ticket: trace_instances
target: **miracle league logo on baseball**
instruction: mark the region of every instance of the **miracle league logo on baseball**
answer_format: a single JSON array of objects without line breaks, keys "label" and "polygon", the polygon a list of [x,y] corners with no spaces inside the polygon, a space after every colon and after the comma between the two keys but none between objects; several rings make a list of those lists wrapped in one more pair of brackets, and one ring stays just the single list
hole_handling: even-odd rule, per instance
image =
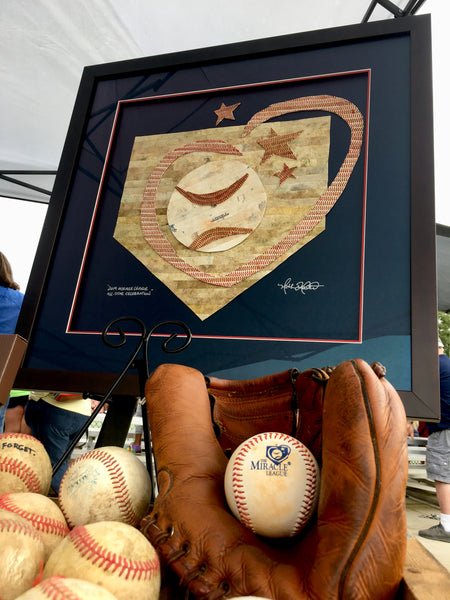
[{"label": "miracle league logo on baseball", "polygon": [[266,446],[266,458],[262,458],[255,462],[251,460],[251,470],[265,471],[266,476],[287,476],[287,472],[288,466],[292,463],[288,462],[285,462],[291,452],[291,448],[287,445]]}]

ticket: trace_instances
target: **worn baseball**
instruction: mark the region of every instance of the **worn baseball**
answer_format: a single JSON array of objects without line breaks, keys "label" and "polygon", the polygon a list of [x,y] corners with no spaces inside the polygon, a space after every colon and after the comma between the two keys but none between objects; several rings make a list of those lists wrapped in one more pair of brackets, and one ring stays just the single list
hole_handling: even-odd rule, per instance
[{"label": "worn baseball", "polygon": [[146,467],[137,456],[120,447],[110,446],[99,448],[86,453],[74,461],[69,467],[63,477],[58,494],[59,505],[70,528],[81,525],[109,520],[123,522],[136,527],[149,510],[151,495],[151,480]]},{"label": "worn baseball", "polygon": [[142,533],[136,528],[124,523],[110,521],[93,523],[75,527],[50,556],[44,568],[43,579],[56,575],[82,579],[100,586],[111,592],[119,600],[129,600],[134,597],[143,600],[157,600],[160,592],[160,566],[158,557],[152,545]]},{"label": "worn baseball", "polygon": [[63,514],[59,507],[53,500],[46,496],[39,494],[28,492],[16,492],[18,493],[4,494],[0,495],[0,509],[7,510],[24,518],[41,534],[44,545],[44,560],[47,560],[50,554],[64,537],[69,533],[69,529]]},{"label": "worn baseball", "polygon": [[13,600],[21,594],[39,582],[42,575],[44,560],[44,546],[41,536],[26,519],[9,511],[0,509],[0,598],[4,600]]},{"label": "worn baseball", "polygon": [[226,469],[224,482],[226,498],[232,513],[241,523],[255,533],[269,538],[292,537],[299,533],[310,519],[317,505],[320,477],[319,467],[314,457],[307,447],[291,436],[275,432],[268,432],[253,436],[244,442],[233,452]]},{"label": "worn baseball", "polygon": [[31,435],[16,433],[2,433],[0,437],[0,494],[15,492],[32,492],[47,495],[49,491],[52,477],[52,468],[49,456],[42,443]]},{"label": "worn baseball", "polygon": [[52,576],[19,596],[16,600],[116,600],[115,596],[107,590],[97,585],[80,579],[68,578],[61,576]]}]

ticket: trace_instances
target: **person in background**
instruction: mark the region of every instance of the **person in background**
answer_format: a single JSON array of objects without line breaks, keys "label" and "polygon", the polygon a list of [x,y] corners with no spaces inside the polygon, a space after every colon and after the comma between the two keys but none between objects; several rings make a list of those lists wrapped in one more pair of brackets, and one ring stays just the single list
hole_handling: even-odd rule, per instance
[{"label": "person in background", "polygon": [[[53,467],[59,461],[91,415],[91,398],[83,398],[83,394],[69,394],[50,392],[43,392],[31,391],[25,411],[25,421],[31,430],[31,434],[43,444],[49,456]],[[51,484],[54,491],[58,495],[60,483],[68,467],[70,457],[67,457],[58,470],[53,476]]]},{"label": "person in background", "polygon": [[418,437],[418,421],[408,421],[407,426],[407,437],[410,438]]},{"label": "person in background", "polygon": [[31,435],[31,431],[25,421],[25,410],[29,395],[29,391],[17,390],[12,389],[10,393],[4,421],[4,433],[21,433]]},{"label": "person in background", "polygon": [[[143,424],[135,424],[135,432],[134,441],[131,447],[131,451],[134,453],[139,454],[142,452],[142,444]],[[136,417],[140,417],[142,420],[142,405],[139,399],[137,406],[135,414]]]},{"label": "person in background", "polygon": [[[20,286],[14,281],[11,265],[4,254],[0,251],[0,334],[14,334],[16,326],[23,301],[24,295],[20,290]],[[3,433],[5,416],[8,403],[0,407],[0,433]]]},{"label": "person in background", "polygon": [[427,423],[428,437],[426,456],[427,477],[435,481],[437,499],[441,511],[439,524],[418,532],[419,536],[429,539],[441,541],[450,542],[450,359],[444,352],[444,347],[442,342],[439,338],[438,344],[440,383],[440,396],[441,420],[437,423]]}]

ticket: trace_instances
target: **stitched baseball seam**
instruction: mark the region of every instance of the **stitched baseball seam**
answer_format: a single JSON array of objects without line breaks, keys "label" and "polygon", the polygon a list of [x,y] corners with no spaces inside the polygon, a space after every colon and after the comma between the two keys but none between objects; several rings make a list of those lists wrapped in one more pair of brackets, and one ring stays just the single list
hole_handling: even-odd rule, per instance
[{"label": "stitched baseball seam", "polygon": [[267,434],[260,434],[255,436],[254,436],[245,442],[235,459],[232,470],[232,485],[236,506],[241,523],[250,529],[255,532],[248,507],[244,484],[243,483],[243,466],[246,457],[251,448],[261,441],[264,441],[268,439]]},{"label": "stitched baseball seam", "polygon": [[42,539],[40,534],[29,524],[28,526],[13,519],[4,518],[0,520],[0,532],[4,533],[3,532],[16,534],[20,533],[42,543]]},{"label": "stitched baseball seam", "polygon": [[243,465],[246,455],[250,449],[250,445],[245,445],[240,451],[234,462],[232,472],[232,485],[236,506],[239,516],[240,521],[246,526],[253,531],[254,530],[247,506],[247,501],[244,487],[242,482],[243,470]]},{"label": "stitched baseball seam", "polygon": [[237,227],[216,227],[208,230],[199,235],[190,245],[189,248],[196,250],[208,245],[212,242],[223,238],[230,237],[237,235],[242,235],[247,234],[252,232],[253,230],[249,228]]},{"label": "stitched baseball seam", "polygon": [[82,525],[73,529],[68,536],[81,556],[105,572],[116,574],[121,578],[135,580],[151,580],[159,571],[159,561],[156,555],[154,559],[142,561],[125,558],[113,552],[107,548],[103,548]]},{"label": "stitched baseball seam", "polygon": [[175,185],[175,189],[192,203],[202,206],[215,206],[222,203],[234,195],[242,186],[249,176],[247,172],[244,176],[226,188],[212,192],[213,193],[199,194],[193,193],[183,189]]},{"label": "stitched baseball seam", "polygon": [[45,533],[55,534],[64,537],[68,534],[69,530],[66,524],[58,520],[34,513],[32,513],[20,507],[11,500],[9,494],[0,495],[0,507],[16,514],[24,518],[32,524],[36,529]]},{"label": "stitched baseball seam", "polygon": [[0,463],[0,472],[12,474],[18,477],[26,486],[29,492],[41,493],[41,483],[38,477],[31,467],[30,467],[18,459],[6,457]]},{"label": "stitched baseball seam", "polygon": [[293,532],[297,533],[302,526],[308,521],[314,504],[317,493],[317,467],[306,447],[295,440],[296,443],[293,444],[299,451],[302,456],[306,470],[306,484],[303,498],[299,508],[299,513],[293,528]]},{"label": "stitched baseball seam", "polygon": [[41,590],[44,595],[51,600],[79,600],[80,596],[75,592],[69,589],[65,583],[63,578],[59,577],[57,578],[53,578],[51,581],[48,579],[41,582]]},{"label": "stitched baseball seam", "polygon": [[3,434],[2,435],[1,440],[12,439],[19,440],[24,441],[22,440],[27,440],[31,441],[42,448],[44,448],[44,447],[41,442],[34,437],[32,435],[13,432],[7,432]]}]

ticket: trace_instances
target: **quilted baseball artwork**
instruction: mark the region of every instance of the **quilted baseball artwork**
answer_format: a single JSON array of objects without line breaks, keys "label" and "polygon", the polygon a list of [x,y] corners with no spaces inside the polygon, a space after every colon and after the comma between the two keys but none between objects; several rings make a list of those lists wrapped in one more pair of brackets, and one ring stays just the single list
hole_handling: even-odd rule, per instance
[{"label": "quilted baseball artwork", "polygon": [[[216,128],[224,119],[234,120],[234,113],[248,108],[241,104],[223,105],[216,110],[217,119],[215,128],[140,136],[135,139],[114,236],[203,321],[207,319],[269,273],[325,229],[325,218],[343,193],[360,155],[364,133],[364,118],[355,104],[344,98],[324,94],[315,96],[297,97],[271,104],[253,114],[246,124]],[[338,117],[349,127],[350,141],[347,152],[333,181],[328,186],[328,165],[330,146],[331,114]],[[299,119],[299,114],[317,112],[322,115]],[[289,114],[293,120],[272,121]]]},{"label": "quilted baseball artwork", "polygon": [[[149,422],[153,442],[159,491],[151,511],[141,522],[141,530],[157,549],[163,573],[161,598],[169,600],[188,597],[206,600],[250,596],[269,598],[273,600],[317,600],[322,599],[385,600],[394,598],[403,574],[407,537],[404,499],[408,467],[405,412],[400,398],[385,376],[385,370],[378,362],[370,366],[361,359],[342,362],[334,369],[291,370],[255,379],[235,381],[206,377],[198,370],[175,364],[160,365],[146,383]],[[269,431],[291,436],[307,447],[320,467],[320,486],[316,511],[303,529],[292,537],[270,538],[254,533],[236,518],[228,506],[224,490],[224,479],[229,457],[244,440]]]}]

